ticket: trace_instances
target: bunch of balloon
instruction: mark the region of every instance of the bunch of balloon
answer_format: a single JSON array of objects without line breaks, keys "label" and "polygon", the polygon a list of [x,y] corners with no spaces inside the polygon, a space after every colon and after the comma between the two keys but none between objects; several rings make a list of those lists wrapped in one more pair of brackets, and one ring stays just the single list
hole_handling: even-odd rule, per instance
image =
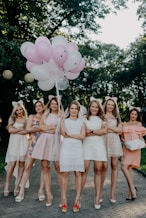
[{"label": "bunch of balloon", "polygon": [[85,61],[82,57],[77,45],[73,42],[68,42],[65,37],[59,36],[53,37],[51,41],[45,36],[41,36],[36,39],[34,43],[27,41],[22,44],[20,49],[23,56],[27,59],[26,63],[26,67],[34,79],[38,80],[38,86],[41,90],[46,91],[51,90],[55,86],[59,90],[65,90],[69,84],[69,80],[73,80],[77,78],[80,74],[80,72],[84,69],[85,65]]}]

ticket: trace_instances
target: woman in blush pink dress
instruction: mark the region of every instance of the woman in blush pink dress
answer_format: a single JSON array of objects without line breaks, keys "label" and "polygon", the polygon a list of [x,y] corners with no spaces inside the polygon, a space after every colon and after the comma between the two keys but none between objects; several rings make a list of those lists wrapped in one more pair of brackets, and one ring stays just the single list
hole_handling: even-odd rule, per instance
[{"label": "woman in blush pink dress", "polygon": [[[137,191],[134,182],[132,174],[132,168],[139,168],[140,164],[141,155],[141,151],[140,149],[132,151],[127,149],[125,145],[123,147],[123,155],[121,168],[125,177],[126,178],[129,190],[129,193],[127,198],[125,199],[128,200],[135,200],[137,196]],[[146,130],[142,125],[141,120],[140,113],[137,108],[134,108],[129,111],[129,115],[128,117],[129,121],[127,123],[123,124],[122,137],[122,139],[123,143],[127,141],[135,139],[139,139],[143,140],[143,136],[146,135]]]},{"label": "woman in blush pink dress", "polygon": [[[122,130],[122,128],[121,121],[117,104],[117,99],[116,97],[112,97],[106,96],[105,99],[106,100],[103,107],[104,107],[105,115],[107,122],[107,130],[106,141],[108,158],[110,158],[111,172],[111,182],[110,201],[112,203],[116,203],[115,192],[118,175],[118,158],[123,155],[122,145],[121,142],[119,134],[121,134]],[[105,170],[107,167],[106,165]]]},{"label": "woman in blush pink dress", "polygon": [[[24,198],[24,191],[27,184],[27,182],[29,178],[32,167],[35,161],[35,159],[31,157],[33,151],[37,141],[41,133],[39,126],[40,124],[40,120],[41,120],[44,108],[44,103],[43,105],[42,99],[38,100],[35,100],[34,107],[34,114],[29,115],[29,117],[27,123],[26,128],[29,133],[29,142],[27,156],[25,167],[21,181],[21,187],[18,195],[16,196],[15,201],[17,202],[21,202]],[[44,184],[43,175],[43,171],[41,170],[40,188],[39,189],[38,196],[40,201],[43,201],[45,198],[45,196],[43,192]]]},{"label": "woman in blush pink dress", "polygon": [[31,156],[32,158],[41,160],[41,164],[43,172],[44,178],[44,183],[46,191],[46,206],[51,206],[53,197],[51,191],[51,181],[50,168],[51,162],[54,162],[54,164],[59,180],[59,185],[61,184],[60,182],[61,176],[59,164],[60,146],[61,143],[59,131],[60,127],[60,118],[62,110],[61,110],[59,114],[59,103],[57,97],[51,96],[49,97],[49,101],[45,107],[45,111],[40,122],[40,128],[42,132],[36,144]]}]

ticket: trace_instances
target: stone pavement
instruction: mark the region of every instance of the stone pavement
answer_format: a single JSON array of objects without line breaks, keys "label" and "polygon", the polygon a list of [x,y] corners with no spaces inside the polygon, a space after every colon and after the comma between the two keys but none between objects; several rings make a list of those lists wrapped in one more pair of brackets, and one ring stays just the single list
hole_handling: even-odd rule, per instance
[{"label": "stone pavement", "polygon": [[[20,203],[16,203],[14,200],[13,193],[11,192],[8,197],[3,197],[3,191],[5,175],[1,176],[0,181],[0,218],[63,218],[61,217],[70,218],[96,218],[94,217],[103,218],[146,218],[146,177],[143,177],[141,174],[134,170],[133,173],[135,184],[138,190],[138,196],[136,200],[127,202],[125,199],[127,195],[128,191],[126,182],[124,177],[119,167],[119,175],[117,184],[116,195],[117,202],[114,204],[110,203],[109,199],[110,187],[110,168],[108,171],[104,187],[103,194],[103,201],[102,206],[100,210],[96,210],[93,206],[94,193],[93,174],[93,169],[91,164],[91,166],[86,185],[83,191],[82,196],[82,205],[81,209],[79,213],[73,213],[72,208],[74,201],[75,195],[75,191],[74,174],[71,172],[70,177],[68,191],[68,212],[64,214],[60,210],[58,206],[60,198],[60,192],[58,187],[58,183],[57,176],[52,165],[52,193],[54,197],[52,207],[45,207],[45,201],[39,202],[37,195],[38,190],[39,186],[40,166],[40,162],[38,160],[32,170],[30,178],[30,188],[26,190],[25,199]],[[14,179],[12,179],[11,186],[11,191],[13,192]],[[119,164],[120,167],[120,161]]]}]

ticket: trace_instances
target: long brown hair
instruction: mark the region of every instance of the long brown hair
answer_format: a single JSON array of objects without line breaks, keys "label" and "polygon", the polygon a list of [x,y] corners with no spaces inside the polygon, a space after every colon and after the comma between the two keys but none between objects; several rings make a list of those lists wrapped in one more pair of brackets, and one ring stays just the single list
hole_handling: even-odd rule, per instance
[{"label": "long brown hair", "polygon": [[110,98],[106,100],[103,106],[103,108],[106,115],[107,109],[106,108],[108,101],[112,101],[114,104],[114,108],[112,112],[113,116],[117,119],[117,126],[120,122],[121,124],[121,120],[118,107],[117,103],[113,100],[115,99]]},{"label": "long brown hair", "polygon": [[105,114],[102,106],[98,100],[94,100],[90,101],[87,113],[86,117],[88,121],[89,119],[89,118],[91,115],[90,108],[92,104],[92,103],[96,103],[98,105],[99,109],[98,114],[97,112],[97,116],[98,116],[103,120],[105,120]]}]

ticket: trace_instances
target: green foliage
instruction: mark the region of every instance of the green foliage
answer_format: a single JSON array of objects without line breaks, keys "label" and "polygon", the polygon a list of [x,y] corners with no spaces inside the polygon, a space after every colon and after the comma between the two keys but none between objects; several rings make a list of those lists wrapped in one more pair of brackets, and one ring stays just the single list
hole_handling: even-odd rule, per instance
[{"label": "green foliage", "polygon": [[146,149],[142,149],[141,152],[141,162],[140,169],[145,172],[146,172]]},{"label": "green foliage", "polygon": [[4,168],[6,164],[5,163],[5,157],[0,157],[0,173],[4,172]]}]

